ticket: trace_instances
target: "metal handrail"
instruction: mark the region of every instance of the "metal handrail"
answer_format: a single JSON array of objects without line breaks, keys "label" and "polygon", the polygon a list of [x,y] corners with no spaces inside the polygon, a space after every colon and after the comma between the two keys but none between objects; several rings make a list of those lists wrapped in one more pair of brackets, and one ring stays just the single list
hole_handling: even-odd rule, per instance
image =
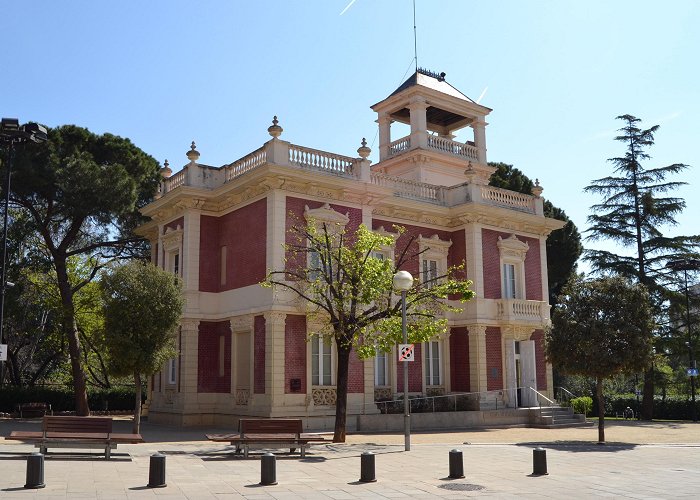
[{"label": "metal handrail", "polygon": [[[441,395],[417,397],[409,398],[409,402],[412,407],[415,404],[420,404],[424,401],[428,402],[431,408],[431,412],[435,412],[435,403],[437,399],[446,398],[449,402],[449,398],[454,398],[454,403],[451,411],[457,411],[457,398],[460,397],[468,396],[481,398],[481,394],[494,394],[494,401],[497,409],[499,409],[498,401],[500,396],[503,394],[503,390],[490,390],[492,391],[464,392],[452,393]],[[399,403],[403,403],[403,398],[397,399],[389,400],[376,400],[371,403],[366,403],[362,405],[362,414],[366,414],[366,407],[378,406],[381,413],[381,405],[384,405],[384,413],[388,413],[388,405]]]},{"label": "metal handrail", "polygon": [[[564,387],[559,386],[554,388],[555,399],[557,399],[556,396],[556,392],[558,388],[560,392],[564,392],[565,393],[569,396],[568,399],[569,400],[573,398],[577,398],[579,396],[577,396],[570,391]],[[564,400],[563,396],[559,399]]]}]

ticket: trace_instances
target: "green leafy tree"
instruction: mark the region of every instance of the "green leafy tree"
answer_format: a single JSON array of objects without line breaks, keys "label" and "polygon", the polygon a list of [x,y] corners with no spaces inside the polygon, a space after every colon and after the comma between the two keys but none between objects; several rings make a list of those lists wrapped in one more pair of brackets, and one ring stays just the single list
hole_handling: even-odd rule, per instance
[{"label": "green leafy tree", "polygon": [[[664,236],[662,228],[677,225],[675,217],[686,207],[684,199],[666,195],[686,183],[665,180],[687,169],[687,165],[677,163],[662,167],[646,169],[641,164],[650,157],[647,151],[654,143],[654,136],[658,129],[658,124],[646,130],[639,127],[641,120],[631,115],[623,115],[616,118],[626,123],[615,139],[626,146],[626,155],[609,159],[614,167],[614,175],[594,180],[584,191],[603,196],[602,202],[591,207],[587,240],[592,241],[609,240],[619,245],[626,253],[597,249],[587,250],[584,257],[598,273],[624,276],[644,285],[649,289],[657,315],[661,315],[661,307],[665,298],[665,288],[668,284],[665,266],[671,260],[683,258],[697,258],[700,236]],[[653,412],[654,381],[653,368],[650,364],[645,370],[642,409],[642,419],[651,420]]]},{"label": "green leafy tree", "polygon": [[[83,354],[76,319],[74,296],[82,288],[87,285],[109,261],[143,253],[145,244],[142,238],[134,236],[132,230],[142,218],[138,210],[151,199],[159,181],[158,163],[126,139],[110,134],[96,135],[83,128],[72,126],[63,126],[49,131],[49,142],[17,152],[13,173],[11,203],[26,214],[32,231],[40,236],[55,275],[60,297],[60,313],[55,319],[67,342],[74,388],[76,410],[79,415],[89,415]],[[71,279],[68,260],[75,257],[90,258],[92,267],[84,278]]]},{"label": "green leafy tree", "polygon": [[142,375],[150,376],[159,371],[167,359],[175,357],[175,334],[183,308],[182,285],[180,279],[175,275],[162,270],[151,264],[134,261],[113,269],[102,277],[100,282],[104,304],[105,332],[105,341],[109,354],[109,369],[114,375],[121,376],[133,375],[136,389],[133,433],[140,433]]},{"label": "green leafy tree", "polygon": [[576,276],[565,285],[558,304],[553,310],[552,325],[546,333],[545,354],[553,366],[564,373],[588,376],[595,379],[599,412],[598,437],[600,443],[605,442],[604,425],[604,404],[603,381],[621,373],[630,374],[645,367],[650,363],[652,352],[652,314],[647,290],[642,284],[633,284],[623,277],[606,277],[589,280]]},{"label": "green leafy tree", "polygon": [[[349,362],[352,349],[363,360],[379,352],[387,353],[402,340],[402,320],[401,301],[392,290],[394,274],[420,253],[410,251],[412,238],[403,249],[397,249],[395,262],[376,257],[376,253],[395,244],[393,237],[378,235],[362,225],[352,234],[347,234],[341,224],[318,224],[312,220],[307,224],[299,223],[290,229],[293,242],[286,246],[287,256],[286,269],[269,272],[263,286],[285,289],[304,300],[308,316],[324,326],[312,333],[329,342],[334,341],[337,355],[336,408],[334,442],[345,442]],[[445,300],[450,296],[457,300],[466,301],[473,297],[469,281],[463,279],[463,267],[452,267],[445,275],[437,276],[408,290],[406,298],[408,323],[407,328],[409,342],[425,342],[444,333],[448,327],[444,312],[457,310]],[[395,227],[400,235],[404,228]]]},{"label": "green leafy tree", "polygon": [[[576,226],[563,210],[555,206],[549,201],[544,199],[544,216],[563,221],[567,224],[563,228],[553,231],[546,241],[548,276],[549,300],[550,304],[554,305],[561,290],[570,277],[576,273],[577,261],[583,250],[580,234]],[[518,169],[508,164],[500,162],[492,162],[488,164],[497,169],[491,177],[489,184],[493,186],[511,190],[530,195],[534,185],[532,181]]]}]

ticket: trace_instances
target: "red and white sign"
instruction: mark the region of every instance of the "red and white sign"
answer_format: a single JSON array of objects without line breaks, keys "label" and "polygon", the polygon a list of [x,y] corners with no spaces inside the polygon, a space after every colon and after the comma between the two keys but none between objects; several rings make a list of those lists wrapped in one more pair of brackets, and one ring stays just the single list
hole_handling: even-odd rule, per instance
[{"label": "red and white sign", "polygon": [[399,344],[399,351],[398,349],[399,357],[399,362],[406,361],[414,361],[414,354],[415,352],[414,348],[414,344]]}]

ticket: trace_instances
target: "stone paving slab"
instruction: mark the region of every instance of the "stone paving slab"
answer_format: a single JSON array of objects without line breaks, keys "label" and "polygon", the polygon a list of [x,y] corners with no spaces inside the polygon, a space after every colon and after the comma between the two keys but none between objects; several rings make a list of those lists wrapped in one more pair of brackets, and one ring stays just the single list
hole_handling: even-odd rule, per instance
[{"label": "stone paving slab", "polygon": [[[411,452],[404,452],[403,434],[348,435],[348,443],[313,446],[304,460],[278,449],[276,468],[277,486],[260,486],[261,451],[246,459],[230,454],[232,447],[202,440],[204,433],[215,429],[175,429],[148,424],[143,426],[144,444],[120,446],[114,459],[108,461],[96,455],[49,454],[45,460],[45,489],[25,490],[26,455],[34,450],[32,445],[0,440],[0,499],[141,499],[233,499],[238,498],[259,499],[452,498],[479,496],[498,498],[699,498],[700,492],[700,424],[628,423],[608,425],[606,435],[610,443],[604,446],[593,444],[598,435],[595,428],[556,430],[518,428],[413,434]],[[166,454],[166,488],[147,489],[150,455],[156,452]],[[375,453],[377,483],[360,483],[360,456],[365,450]],[[449,480],[449,451],[455,448],[462,450],[465,479]],[[534,447],[540,445],[547,449],[548,476],[532,476]],[[6,420],[0,422],[0,435],[31,423]]]}]

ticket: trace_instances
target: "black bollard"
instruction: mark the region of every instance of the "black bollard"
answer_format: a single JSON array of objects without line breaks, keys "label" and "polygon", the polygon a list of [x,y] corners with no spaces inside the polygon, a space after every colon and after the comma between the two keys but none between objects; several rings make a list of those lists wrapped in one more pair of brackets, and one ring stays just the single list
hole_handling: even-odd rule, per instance
[{"label": "black bollard", "polygon": [[156,453],[150,456],[149,477],[149,482],[147,486],[150,488],[157,488],[166,487],[167,485],[165,481],[165,472],[166,458],[164,454]]},{"label": "black bollard", "polygon": [[540,447],[533,450],[533,476],[548,475],[547,469],[546,450]]},{"label": "black bollard", "polygon": [[38,452],[35,452],[27,457],[26,483],[23,488],[30,488],[37,489],[45,487],[44,478],[44,455]]},{"label": "black bollard", "polygon": [[463,460],[462,451],[458,449],[454,449],[449,452],[449,479],[460,479],[465,477],[464,475]]},{"label": "black bollard", "polygon": [[273,453],[267,452],[261,458],[261,478],[260,485],[274,485],[278,484],[276,480],[276,458]]},{"label": "black bollard", "polygon": [[361,456],[361,476],[359,480],[361,482],[376,482],[375,467],[375,454],[372,452],[363,452]]}]

